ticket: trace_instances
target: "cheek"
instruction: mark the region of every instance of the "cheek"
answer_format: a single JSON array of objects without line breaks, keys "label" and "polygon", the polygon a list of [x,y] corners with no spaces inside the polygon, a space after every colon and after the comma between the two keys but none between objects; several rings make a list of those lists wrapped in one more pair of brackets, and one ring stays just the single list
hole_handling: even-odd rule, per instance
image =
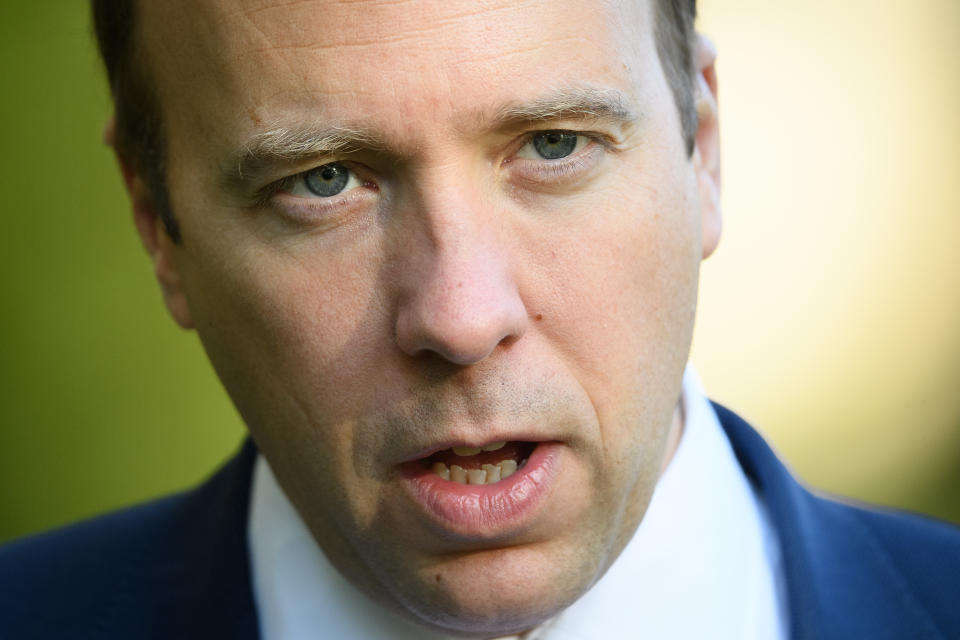
[{"label": "cheek", "polygon": [[[382,330],[384,321],[376,295],[377,271],[362,265],[372,265],[376,247],[361,239],[348,251],[331,252],[328,247],[304,244],[280,249],[274,244],[232,241],[227,234],[197,234],[188,245],[191,263],[186,265],[188,298],[201,339],[221,380],[260,444],[269,446],[266,440],[288,441],[293,434],[301,445],[329,450],[349,446],[350,428],[338,428],[362,399],[366,385],[359,383],[377,363],[377,354],[389,353],[389,333]],[[222,238],[217,242],[205,242],[203,238]]]},{"label": "cheek", "polygon": [[[213,365],[261,451],[270,460],[279,481],[303,513],[321,513],[330,523],[361,528],[375,516],[376,475],[370,472],[368,458],[357,459],[354,453],[363,434],[357,419],[371,404],[376,385],[370,384],[392,348],[376,295],[377,270],[360,266],[374,263],[375,246],[354,245],[352,258],[337,259],[321,247],[300,246],[297,251],[277,251],[275,247],[229,247],[230,268],[213,268],[211,261],[194,265],[190,302],[200,310],[197,330]],[[316,530],[328,538],[338,528]],[[215,252],[217,247],[195,247],[199,251]],[[338,487],[338,491],[317,491],[317,487]]]},{"label": "cheek", "polygon": [[695,308],[699,259],[698,229],[686,189],[652,191],[639,187],[607,200],[620,203],[617,210],[594,209],[595,224],[583,227],[557,254],[550,279],[562,286],[554,286],[558,336],[575,355],[577,363],[589,376],[605,383],[627,379],[648,371],[651,378],[661,362],[673,363],[677,358],[686,359]]},{"label": "cheek", "polygon": [[680,167],[677,176],[664,175],[665,170],[650,166],[637,174],[647,176],[610,196],[609,190],[593,204],[589,221],[553,250],[552,265],[542,283],[551,293],[542,299],[551,309],[540,324],[588,395],[601,425],[606,460],[635,466],[637,456],[656,456],[679,394],[682,373],[689,354],[696,300],[699,263],[699,231],[693,182]]}]

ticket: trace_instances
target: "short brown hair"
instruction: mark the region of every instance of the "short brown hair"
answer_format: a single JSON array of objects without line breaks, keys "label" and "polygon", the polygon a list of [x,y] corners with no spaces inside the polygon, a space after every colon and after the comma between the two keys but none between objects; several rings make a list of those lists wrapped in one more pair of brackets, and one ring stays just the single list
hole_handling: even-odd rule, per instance
[{"label": "short brown hair", "polygon": [[[171,209],[166,184],[165,157],[165,142],[159,110],[135,37],[138,25],[136,0],[91,0],[94,27],[100,52],[104,62],[115,107],[116,129],[116,145],[119,153],[146,181],[155,206],[171,239],[177,243],[181,242],[180,229]],[[693,153],[697,122],[694,93],[695,73],[694,51],[696,0],[655,0],[655,36],[658,55],[680,116],[682,134],[688,155]]]},{"label": "short brown hair", "polygon": [[696,0],[655,0],[655,38],[658,56],[679,113],[682,133],[688,155],[693,153],[698,122],[695,100],[696,69],[695,50],[695,35]]}]

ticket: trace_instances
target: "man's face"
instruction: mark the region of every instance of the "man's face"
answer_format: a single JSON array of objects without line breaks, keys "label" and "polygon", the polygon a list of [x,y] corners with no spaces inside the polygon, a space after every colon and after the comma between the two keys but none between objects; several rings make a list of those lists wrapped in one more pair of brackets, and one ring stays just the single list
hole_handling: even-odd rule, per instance
[{"label": "man's face", "polygon": [[[578,598],[614,560],[642,518],[662,466],[693,325],[699,261],[703,253],[696,164],[685,153],[677,111],[656,55],[651,7],[640,1],[621,6],[588,0],[361,2],[141,2],[141,35],[165,124],[170,200],[185,241],[179,247],[161,237],[154,255],[173,315],[185,326],[195,326],[220,377],[282,485],[331,561],[362,590],[425,624],[487,635],[529,628]],[[433,470],[459,463],[470,482],[509,473],[512,459],[520,468],[502,480],[477,486],[444,479]],[[493,445],[508,442],[501,450],[460,457],[451,448]]]}]

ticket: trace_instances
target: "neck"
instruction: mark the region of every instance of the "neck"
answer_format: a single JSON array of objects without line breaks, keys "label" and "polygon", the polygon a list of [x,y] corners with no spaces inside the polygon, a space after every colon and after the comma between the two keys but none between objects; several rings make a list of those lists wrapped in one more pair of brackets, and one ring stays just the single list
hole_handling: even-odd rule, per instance
[{"label": "neck", "polygon": [[663,460],[660,471],[661,475],[665,472],[677,449],[683,432],[684,424],[683,395],[681,394],[674,409],[671,419],[671,422],[667,436]]}]

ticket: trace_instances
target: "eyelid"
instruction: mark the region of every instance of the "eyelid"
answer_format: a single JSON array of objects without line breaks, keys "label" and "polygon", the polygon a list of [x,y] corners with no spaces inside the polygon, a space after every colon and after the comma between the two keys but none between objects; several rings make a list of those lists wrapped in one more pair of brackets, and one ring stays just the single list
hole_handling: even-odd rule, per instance
[{"label": "eyelid", "polygon": [[[369,172],[353,163],[336,160],[325,160],[296,173],[285,176],[262,187],[255,193],[253,206],[258,210],[269,211],[280,220],[293,225],[293,228],[317,231],[327,231],[356,219],[359,212],[373,206],[379,189],[377,183],[367,178]],[[304,181],[306,174],[326,164],[342,164],[350,173],[348,185],[354,180],[353,185],[332,196],[302,195],[293,192],[295,186]],[[308,188],[303,184],[302,189]]]},{"label": "eyelid", "polygon": [[290,193],[291,189],[300,181],[305,180],[305,176],[312,171],[329,164],[342,164],[350,173],[350,180],[357,180],[360,184],[351,188],[347,188],[339,194],[326,197],[317,195],[313,196],[290,194],[294,197],[302,198],[306,200],[319,200],[332,201],[358,186],[369,186],[370,182],[363,177],[363,172],[358,170],[354,163],[333,159],[325,159],[321,161],[314,163],[301,171],[287,175],[272,181],[256,190],[253,195],[254,205],[259,208],[269,205],[271,201],[277,194]]},{"label": "eyelid", "polygon": [[[503,162],[504,167],[512,165],[520,180],[524,182],[537,183],[556,181],[575,178],[594,166],[601,159],[599,154],[617,150],[615,143],[608,135],[593,131],[584,131],[555,127],[545,128],[530,131],[523,135],[514,150]],[[563,158],[553,159],[522,157],[516,155],[525,147],[532,144],[533,137],[538,134],[555,131],[572,134],[588,139],[585,145]]]},{"label": "eyelid", "polygon": [[[557,132],[571,134],[588,139],[587,143],[595,143],[610,151],[617,150],[618,144],[609,134],[597,131],[587,131],[553,126],[535,129],[529,131],[522,135],[519,141],[514,148],[513,152],[508,155],[505,163],[511,162],[522,148],[532,143],[534,136],[551,132]],[[562,161],[588,148],[585,144],[581,149],[576,151],[569,156],[554,160],[539,158],[534,161],[553,163]]]}]

